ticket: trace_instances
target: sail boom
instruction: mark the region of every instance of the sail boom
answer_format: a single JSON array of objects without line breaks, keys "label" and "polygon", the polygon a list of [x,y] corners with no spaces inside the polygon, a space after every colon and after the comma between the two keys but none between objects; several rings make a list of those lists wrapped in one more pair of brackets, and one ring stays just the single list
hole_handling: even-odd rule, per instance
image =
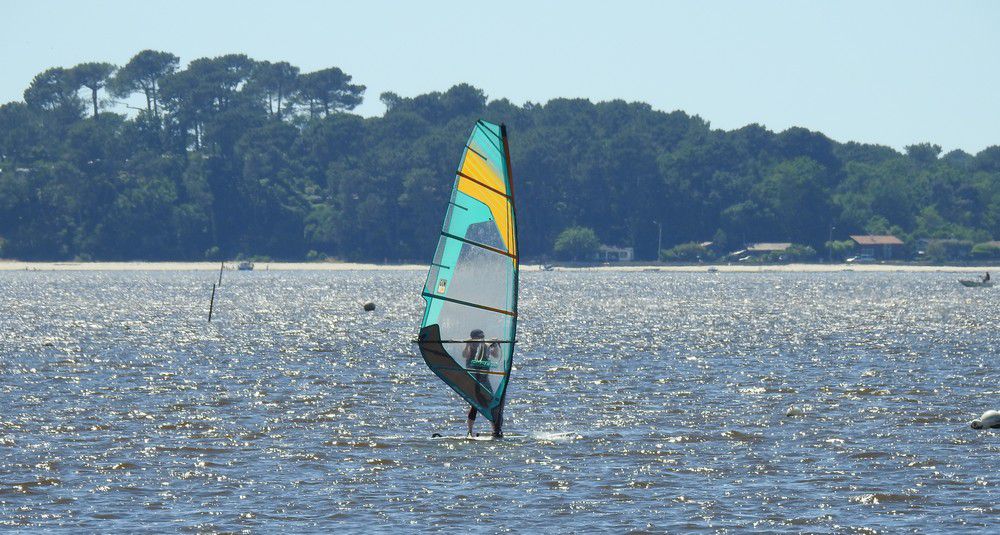
[{"label": "sail boom", "polygon": [[472,373],[480,373],[490,375],[496,375],[505,376],[509,374],[506,372],[502,372],[487,370],[481,370],[473,368],[451,367],[436,366],[435,369],[445,370],[450,371],[464,371]]},{"label": "sail boom", "polygon": [[[442,344],[453,343],[463,343],[478,342],[483,340],[469,339],[463,340],[436,340],[434,341]],[[513,344],[518,342],[515,340],[495,340],[491,339],[489,340],[485,340],[485,342],[492,343],[494,342],[502,344]],[[411,340],[411,343],[420,343],[422,340]]]}]

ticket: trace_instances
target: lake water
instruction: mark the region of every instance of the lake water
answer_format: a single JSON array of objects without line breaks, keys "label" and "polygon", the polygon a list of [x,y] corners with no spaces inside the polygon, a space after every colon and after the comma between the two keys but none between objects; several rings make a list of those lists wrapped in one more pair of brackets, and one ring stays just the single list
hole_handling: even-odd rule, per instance
[{"label": "lake water", "polygon": [[[411,344],[422,312],[423,271],[226,272],[211,325],[206,321],[212,272],[0,272],[0,531],[20,527],[70,532],[115,531],[386,531],[458,528],[479,532],[580,532],[892,531],[980,532],[997,528],[1000,432],[970,430],[968,422],[987,409],[1000,408],[1000,331],[996,326],[1000,289],[963,289],[954,274],[876,273],[714,273],[535,272],[522,274],[518,343],[505,431],[526,436],[496,441],[430,440],[430,434],[462,435],[466,406],[427,369]],[[379,305],[373,314],[360,310],[366,299]],[[803,414],[785,416],[792,405]]]}]

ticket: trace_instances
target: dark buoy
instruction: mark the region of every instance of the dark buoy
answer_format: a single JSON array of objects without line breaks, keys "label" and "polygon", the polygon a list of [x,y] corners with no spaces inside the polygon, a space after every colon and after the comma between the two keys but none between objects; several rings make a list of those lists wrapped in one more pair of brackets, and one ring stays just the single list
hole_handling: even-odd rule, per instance
[{"label": "dark buoy", "polygon": [[370,312],[375,310],[376,308],[375,304],[372,302],[366,302],[363,306],[364,311]]}]

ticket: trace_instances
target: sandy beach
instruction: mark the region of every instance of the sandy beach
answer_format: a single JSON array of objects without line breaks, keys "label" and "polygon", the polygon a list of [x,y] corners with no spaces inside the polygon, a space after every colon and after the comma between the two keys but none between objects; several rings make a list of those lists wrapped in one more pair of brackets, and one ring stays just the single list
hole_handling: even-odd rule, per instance
[{"label": "sandy beach", "polygon": [[[0,260],[0,271],[139,271],[218,271],[220,266],[219,262],[31,262]],[[275,262],[257,262],[254,271],[301,271],[384,270],[426,270],[426,265],[395,265],[329,262],[307,262],[297,263]],[[227,270],[236,270],[238,262],[226,262],[225,266]]]},{"label": "sandy beach", "polygon": [[[747,273],[760,272],[928,272],[979,273],[987,271],[1000,271],[998,266],[899,265],[895,264],[798,264],[774,265],[736,265],[716,264],[694,265],[655,265],[615,265],[572,267],[556,266],[553,271],[701,272],[706,272],[712,269],[722,273],[733,272]],[[10,260],[0,260],[0,271],[217,271],[220,263],[210,262],[29,262]],[[427,265],[413,264],[377,264],[334,262],[263,262],[255,264],[255,271],[286,271],[417,270],[422,271],[427,269]],[[541,271],[541,265],[527,264],[521,266],[523,271]],[[226,270],[235,270],[237,262],[226,263]]]}]

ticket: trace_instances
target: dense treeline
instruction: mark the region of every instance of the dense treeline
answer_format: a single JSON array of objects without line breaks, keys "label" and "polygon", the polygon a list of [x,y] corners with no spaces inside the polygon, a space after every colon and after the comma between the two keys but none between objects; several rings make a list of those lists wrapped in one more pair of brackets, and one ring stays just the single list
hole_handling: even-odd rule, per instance
[{"label": "dense treeline", "polygon": [[[21,101],[0,105],[0,256],[33,259],[212,259],[259,255],[290,260],[326,256],[352,260],[426,260],[434,245],[460,150],[475,118],[508,123],[519,207],[521,250],[529,259],[550,256],[559,232],[570,227],[590,228],[604,243],[634,246],[639,259],[656,257],[658,224],[663,226],[663,247],[703,239],[735,247],[750,241],[791,241],[823,250],[825,241],[852,233],[894,233],[912,243],[918,238],[950,238],[982,242],[1000,236],[1000,147],[993,146],[974,156],[957,150],[942,156],[940,146],[915,144],[903,154],[885,146],[835,142],[819,133],[796,127],[777,134],[755,124],[733,131],[712,130],[706,121],[679,111],[664,113],[645,104],[564,99],[518,106],[504,99],[488,101],[481,91],[465,84],[409,99],[389,92],[380,96],[388,109],[382,117],[364,118],[348,113],[361,103],[365,88],[337,67],[304,74],[286,62],[257,61],[239,54],[197,59],[181,70],[179,58],[169,53],[143,50],[122,67],[100,62],[47,70],[34,78]],[[122,113],[125,102],[139,103],[133,112]]]}]

